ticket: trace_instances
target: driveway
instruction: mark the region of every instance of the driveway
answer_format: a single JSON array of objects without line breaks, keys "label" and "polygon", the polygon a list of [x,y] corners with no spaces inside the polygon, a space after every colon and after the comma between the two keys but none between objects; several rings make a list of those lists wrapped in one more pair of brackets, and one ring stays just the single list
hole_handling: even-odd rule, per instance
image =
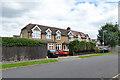
[{"label": "driveway", "polygon": [[113,54],[111,55],[101,56],[89,58],[83,59],[74,58],[74,60],[70,60],[69,62],[69,58],[67,61],[62,61],[55,63],[45,64],[33,66],[17,68],[8,70],[3,70],[2,73],[2,77],[5,78],[111,78],[117,74],[118,74],[118,54]]}]

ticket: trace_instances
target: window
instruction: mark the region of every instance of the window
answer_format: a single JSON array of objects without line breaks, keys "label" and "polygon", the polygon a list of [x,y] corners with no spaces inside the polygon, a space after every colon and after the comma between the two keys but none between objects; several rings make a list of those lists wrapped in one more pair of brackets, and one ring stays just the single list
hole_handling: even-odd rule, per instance
[{"label": "window", "polygon": [[78,36],[78,40],[81,41],[81,36]]},{"label": "window", "polygon": [[61,44],[56,44],[56,50],[61,50]]},{"label": "window", "polygon": [[56,39],[59,40],[61,39],[61,34],[59,33],[57,33]]},{"label": "window", "polygon": [[54,46],[54,44],[50,43],[49,44],[49,49],[52,50],[53,50]]},{"label": "window", "polygon": [[69,35],[69,41],[73,41],[73,35]]},{"label": "window", "polygon": [[41,39],[41,31],[33,30],[32,37],[32,38],[36,38]]},{"label": "window", "polygon": [[88,36],[86,39],[87,43],[88,41]]},{"label": "window", "polygon": [[46,34],[47,39],[51,39],[51,32],[47,32],[47,36]]}]

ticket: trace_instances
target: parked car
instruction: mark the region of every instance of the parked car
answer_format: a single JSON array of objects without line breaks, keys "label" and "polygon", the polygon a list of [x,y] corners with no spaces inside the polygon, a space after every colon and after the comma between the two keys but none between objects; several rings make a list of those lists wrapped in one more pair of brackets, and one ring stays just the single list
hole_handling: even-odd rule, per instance
[{"label": "parked car", "polygon": [[101,47],[99,48],[97,48],[101,50],[101,54],[103,51],[104,49],[104,52],[109,52],[109,50],[107,48]]},{"label": "parked car", "polygon": [[60,56],[64,55],[63,54],[63,50],[56,50],[59,52]]},{"label": "parked car", "polygon": [[59,52],[60,56],[64,56],[63,55],[65,56],[69,54],[69,51],[65,50],[56,50]]},{"label": "parked car", "polygon": [[65,50],[63,50],[63,54],[64,56],[69,55],[69,51]]},{"label": "parked car", "polygon": [[58,51],[54,50],[48,50],[48,54],[47,54],[49,58],[52,57],[56,58],[60,55]]}]

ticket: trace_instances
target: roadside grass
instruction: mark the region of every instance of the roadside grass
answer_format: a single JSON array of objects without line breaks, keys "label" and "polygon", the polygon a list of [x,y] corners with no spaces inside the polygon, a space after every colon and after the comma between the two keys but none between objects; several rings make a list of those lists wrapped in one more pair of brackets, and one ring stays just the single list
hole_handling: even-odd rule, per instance
[{"label": "roadside grass", "polygon": [[0,69],[15,68],[16,67],[28,66],[31,65],[42,64],[56,62],[58,62],[58,60],[52,59],[48,60],[46,60],[36,61],[26,62],[16,63],[8,64],[4,64],[0,65]]},{"label": "roadside grass", "polygon": [[100,53],[102,54],[97,54],[84,56],[79,56],[79,58],[88,58],[98,56],[102,56],[112,54],[116,54],[114,53]]}]

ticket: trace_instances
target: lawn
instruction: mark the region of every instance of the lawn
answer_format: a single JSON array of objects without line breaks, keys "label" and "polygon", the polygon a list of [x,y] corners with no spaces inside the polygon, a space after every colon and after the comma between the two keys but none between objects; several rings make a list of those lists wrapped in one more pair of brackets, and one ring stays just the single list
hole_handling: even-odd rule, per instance
[{"label": "lawn", "polygon": [[0,65],[0,69],[15,68],[16,67],[26,66],[39,64],[43,64],[47,63],[58,62],[58,60],[52,59],[48,60],[46,60],[36,61],[26,62],[16,63],[8,64],[4,64]]},{"label": "lawn", "polygon": [[102,54],[97,54],[84,56],[79,56],[79,58],[88,58],[98,56],[102,56],[112,54],[116,54],[114,53],[100,53]]}]

